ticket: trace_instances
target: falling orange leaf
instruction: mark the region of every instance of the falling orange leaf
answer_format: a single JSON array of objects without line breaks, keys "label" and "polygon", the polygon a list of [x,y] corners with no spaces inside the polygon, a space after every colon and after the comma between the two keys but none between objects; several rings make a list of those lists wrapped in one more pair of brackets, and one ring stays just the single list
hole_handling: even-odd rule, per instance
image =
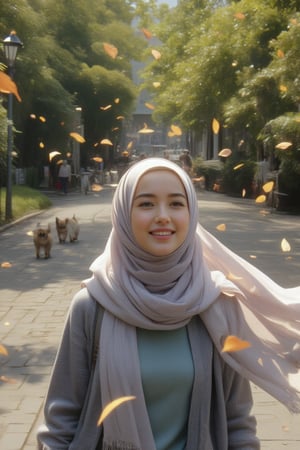
[{"label": "falling orange leaf", "polygon": [[265,183],[262,187],[263,191],[266,193],[268,193],[272,191],[274,187],[274,181],[272,181]]},{"label": "falling orange leaf", "polygon": [[122,120],[126,117],[120,115],[116,117],[116,120]]},{"label": "falling orange leaf", "polygon": [[103,162],[103,158],[101,157],[92,157],[91,159],[96,162],[99,163]]},{"label": "falling orange leaf", "polygon": [[110,57],[114,59],[116,58],[118,54],[118,50],[114,45],[107,43],[103,43],[103,46],[105,51]]},{"label": "falling orange leaf", "polygon": [[241,12],[238,12],[234,14],[234,17],[240,20],[244,20],[246,16],[245,15],[245,14]]},{"label": "falling orange leaf", "polygon": [[157,60],[159,60],[161,58],[161,54],[158,50],[152,49],[152,50],[151,52],[153,57]]},{"label": "falling orange leaf", "polygon": [[224,157],[228,157],[232,155],[232,150],[228,148],[225,148],[221,150],[218,154],[218,156]]},{"label": "falling orange leaf", "polygon": [[52,151],[54,152],[50,152],[49,155],[49,162],[51,162],[51,161],[55,156],[60,155],[61,155],[61,153],[57,151]]},{"label": "falling orange leaf", "polygon": [[265,216],[271,213],[269,212],[271,211],[262,210],[260,210],[259,213]]},{"label": "falling orange leaf", "polygon": [[131,149],[133,145],[133,141],[130,141],[127,145],[127,150],[130,150]]},{"label": "falling orange leaf", "polygon": [[148,102],[145,102],[145,105],[148,109],[153,110],[155,109],[155,106],[152,104]]},{"label": "falling orange leaf", "polygon": [[3,356],[8,356],[8,352],[6,348],[1,344],[0,345],[0,354],[5,355]]},{"label": "falling orange leaf", "polygon": [[17,383],[17,380],[12,378],[7,377],[2,375],[1,377],[0,375],[0,381],[5,382],[10,384],[14,384]]},{"label": "falling orange leaf", "polygon": [[4,268],[11,268],[12,266],[13,265],[9,262],[3,262],[2,264],[1,262],[1,267]]},{"label": "falling orange leaf", "polygon": [[100,106],[100,109],[104,111],[111,109],[112,105],[111,104],[104,106]]},{"label": "falling orange leaf", "polygon": [[214,134],[218,134],[220,129],[220,125],[218,120],[214,118],[212,122],[212,129]]},{"label": "falling orange leaf", "polygon": [[175,135],[173,131],[168,131],[168,135],[167,133],[168,137],[174,137]]},{"label": "falling orange leaf", "polygon": [[100,141],[100,144],[108,145],[113,146],[113,143],[108,139],[104,139]]},{"label": "falling orange leaf", "polygon": [[43,116],[39,116],[39,120],[44,123],[46,122],[46,118]]},{"label": "falling orange leaf", "polygon": [[84,143],[85,141],[84,137],[79,134],[80,133],[75,132],[71,132],[70,135],[73,138],[78,142],[80,143]]},{"label": "falling orange leaf", "polygon": [[123,403],[128,401],[133,400],[137,397],[134,396],[125,396],[114,400],[107,405],[102,412],[97,423],[97,426],[100,426],[105,419],[112,411],[118,407]]},{"label": "falling orange leaf", "polygon": [[34,235],[33,231],[29,231],[25,234],[31,237]]},{"label": "falling orange leaf", "polygon": [[242,197],[244,198],[246,195],[246,189],[243,189],[242,192]]},{"label": "falling orange leaf", "polygon": [[228,279],[232,281],[242,280],[242,277],[239,277],[231,273],[230,272],[227,276],[227,280]]},{"label": "falling orange leaf", "polygon": [[43,142],[40,142],[39,145],[39,146],[42,150],[45,146]]},{"label": "falling orange leaf", "polygon": [[161,85],[161,83],[159,82],[153,82],[153,86],[156,88],[160,87]]},{"label": "falling orange leaf", "polygon": [[266,200],[266,195],[262,194],[263,195],[259,195],[255,200],[255,203],[264,203]]},{"label": "falling orange leaf", "polygon": [[278,58],[284,58],[285,54],[284,53],[280,48],[279,50],[278,48],[277,53]]},{"label": "falling orange leaf", "polygon": [[12,81],[11,77],[2,71],[0,71],[0,92],[8,94],[14,94],[20,103],[22,100],[19,94],[17,86],[13,80]]},{"label": "falling orange leaf", "polygon": [[241,163],[233,167],[233,170],[237,170],[243,167],[244,165],[244,163]]},{"label": "falling orange leaf", "polygon": [[30,114],[30,118],[32,119],[36,119],[36,115],[34,114]]},{"label": "falling orange leaf", "polygon": [[175,136],[180,136],[182,135],[182,131],[180,127],[172,124],[171,127],[171,129]]},{"label": "falling orange leaf", "polygon": [[290,142],[282,142],[278,144],[275,147],[275,148],[283,150],[285,150],[292,146],[292,143]]},{"label": "falling orange leaf", "polygon": [[279,89],[282,93],[286,93],[288,90],[287,86],[281,84],[279,87]]},{"label": "falling orange leaf", "polygon": [[256,255],[252,255],[252,254],[248,256],[252,259],[257,259]]},{"label": "falling orange leaf", "polygon": [[114,101],[115,104],[119,104],[120,103],[120,99],[119,98],[115,98]]},{"label": "falling orange leaf", "polygon": [[243,350],[248,348],[252,345],[247,341],[241,339],[236,336],[232,335],[230,335],[225,338],[224,345],[223,344],[222,352],[234,352]]},{"label": "falling orange leaf", "polygon": [[223,223],[218,225],[217,224],[216,229],[219,231],[226,231],[226,224]]},{"label": "falling orange leaf", "polygon": [[138,133],[145,134],[153,133],[154,131],[153,129],[149,128],[147,124],[145,123],[144,122],[144,127],[138,131]]},{"label": "falling orange leaf", "polygon": [[141,29],[141,30],[146,38],[149,39],[153,38],[152,37],[152,34],[148,29],[144,28]]},{"label": "falling orange leaf", "polygon": [[283,252],[289,252],[291,251],[291,247],[288,241],[284,238],[283,238],[281,242],[281,248]]},{"label": "falling orange leaf", "polygon": [[93,192],[98,192],[102,190],[103,189],[101,185],[97,184],[92,184],[91,189]]}]

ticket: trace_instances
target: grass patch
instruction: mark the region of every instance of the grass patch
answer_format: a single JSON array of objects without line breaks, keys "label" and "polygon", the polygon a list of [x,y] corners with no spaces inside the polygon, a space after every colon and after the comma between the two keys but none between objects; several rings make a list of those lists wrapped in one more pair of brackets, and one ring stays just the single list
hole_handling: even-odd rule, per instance
[{"label": "grass patch", "polygon": [[[45,209],[49,208],[52,204],[49,198],[43,194],[39,191],[31,188],[27,186],[15,185],[12,188],[12,211],[13,219],[15,220],[26,215],[38,210]],[[0,193],[0,225],[6,223],[5,218],[5,212],[6,190],[5,188],[1,188]]]}]

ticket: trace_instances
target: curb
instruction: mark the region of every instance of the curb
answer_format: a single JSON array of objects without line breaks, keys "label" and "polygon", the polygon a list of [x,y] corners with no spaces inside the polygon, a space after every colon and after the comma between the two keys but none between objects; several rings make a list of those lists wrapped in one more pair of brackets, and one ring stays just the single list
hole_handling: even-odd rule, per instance
[{"label": "curb", "polygon": [[42,210],[38,210],[26,215],[19,218],[2,226],[0,226],[0,233],[13,226],[24,221],[26,221],[25,220],[43,213],[43,212],[47,210],[45,209]]},{"label": "curb", "polygon": [[[41,210],[37,210],[23,216],[13,221],[0,226],[0,233],[11,227],[28,219],[43,213],[45,211],[47,211],[47,209],[43,209]],[[56,195],[60,196],[56,191],[50,190],[40,190],[41,193],[51,196],[52,195]],[[115,189],[117,185],[118,184],[106,184],[102,186],[102,189]],[[71,190],[70,194],[77,194],[82,195],[82,193],[77,191],[73,192]]]}]

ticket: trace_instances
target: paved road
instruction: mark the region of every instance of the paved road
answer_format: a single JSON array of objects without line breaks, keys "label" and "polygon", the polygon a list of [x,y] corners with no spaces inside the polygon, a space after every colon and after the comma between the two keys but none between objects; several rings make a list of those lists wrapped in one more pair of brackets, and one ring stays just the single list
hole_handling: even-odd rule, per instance
[{"label": "paved road", "polygon": [[[110,228],[110,211],[113,188],[105,188],[101,192],[84,196],[72,193],[65,197],[49,194],[53,203],[52,208],[2,231],[0,235],[0,262],[11,262],[11,268],[0,268],[0,343],[6,347],[9,356],[0,355],[0,398],[0,450],[35,450],[35,429],[41,421],[42,406],[53,361],[70,301],[73,295],[79,288],[81,280],[89,276],[88,266],[104,247]],[[261,214],[262,209],[252,201],[241,199],[231,199],[220,194],[199,192],[200,221],[205,227],[236,252],[263,270],[280,284],[286,287],[300,284],[300,217],[275,214]],[[262,450],[280,450],[284,448],[295,450],[300,448],[300,417],[290,415],[285,408],[253,385],[259,436],[262,441]],[[32,240],[27,234],[38,223],[51,224],[53,237],[52,257],[48,260],[36,260]],[[55,230],[55,217],[71,216],[75,213],[80,222],[81,227],[79,243],[59,245]],[[290,253],[283,253],[279,244],[283,238],[287,239],[292,249]],[[221,223],[226,223],[226,232],[219,232],[215,227]]]}]

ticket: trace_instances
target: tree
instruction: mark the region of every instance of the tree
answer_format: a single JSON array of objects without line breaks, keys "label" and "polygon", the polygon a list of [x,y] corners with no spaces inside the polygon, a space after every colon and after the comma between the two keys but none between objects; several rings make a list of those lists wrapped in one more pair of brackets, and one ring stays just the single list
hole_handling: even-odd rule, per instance
[{"label": "tree", "polygon": [[[87,136],[87,141],[91,142],[115,126],[115,118],[111,116],[111,120],[99,121],[96,134],[94,120],[99,114],[99,108],[104,102],[112,103],[118,94],[120,98],[119,111],[123,114],[130,112],[134,96],[134,86],[131,81],[130,60],[140,58],[145,43],[130,25],[136,12],[134,3],[124,0],[99,1],[95,0],[65,0],[61,2],[37,0],[29,2],[25,0],[15,0],[14,5],[0,6],[1,23],[0,28],[4,35],[10,31],[9,23],[14,23],[17,33],[22,32],[21,39],[24,43],[24,48],[19,53],[16,63],[16,79],[23,102],[14,111],[14,119],[18,133],[15,137],[15,143],[19,151],[19,164],[27,166],[47,162],[47,154],[54,146],[65,152],[69,144],[69,133],[73,127],[75,107],[82,101],[83,119],[89,121],[86,127],[87,133],[92,132],[92,136]],[[117,58],[107,54],[104,48],[104,42],[114,46],[118,51]],[[103,85],[107,90],[100,88],[101,80],[96,81],[96,74],[103,77]],[[138,4],[146,9],[147,2],[138,1]],[[111,83],[106,82],[111,77]],[[39,120],[41,116],[46,120]],[[98,92],[95,96],[95,87]]]}]

